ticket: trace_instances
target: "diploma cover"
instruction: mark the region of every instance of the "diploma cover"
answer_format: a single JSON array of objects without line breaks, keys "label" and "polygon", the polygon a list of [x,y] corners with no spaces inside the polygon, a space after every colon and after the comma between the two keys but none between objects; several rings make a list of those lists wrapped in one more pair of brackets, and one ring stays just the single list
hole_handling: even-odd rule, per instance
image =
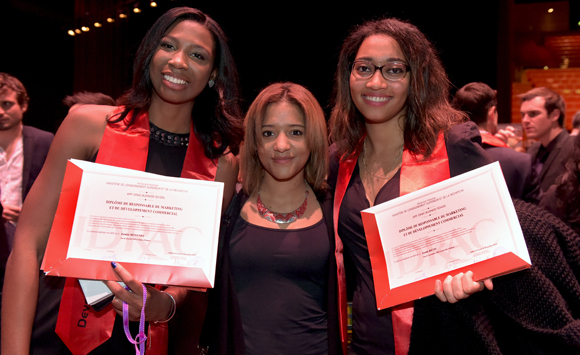
[{"label": "diploma cover", "polygon": [[382,309],[434,294],[435,279],[444,280],[447,275],[471,271],[475,281],[497,276],[527,268],[531,263],[516,213],[499,164],[495,162],[401,197],[361,211],[372,264],[377,308]]},{"label": "diploma cover", "polygon": [[[114,324],[116,314],[111,305],[107,306],[101,312],[96,312],[86,304],[85,299],[79,284],[76,279],[67,278],[61,301],[56,328],[56,332],[74,355],[85,355],[110,338]],[[140,112],[131,126],[127,126],[135,112],[131,111],[124,119],[118,122],[109,122],[105,129],[96,161],[98,163],[127,168],[141,171],[145,171],[149,146],[149,138],[150,132],[148,112]],[[217,160],[211,160],[205,156],[203,145],[198,141],[192,124],[188,146],[182,170],[181,177],[204,180],[214,180],[217,168]],[[150,323],[147,344],[147,354],[167,354],[168,340],[168,334],[167,323]],[[119,107],[112,116],[119,114],[123,111],[124,107]]]}]

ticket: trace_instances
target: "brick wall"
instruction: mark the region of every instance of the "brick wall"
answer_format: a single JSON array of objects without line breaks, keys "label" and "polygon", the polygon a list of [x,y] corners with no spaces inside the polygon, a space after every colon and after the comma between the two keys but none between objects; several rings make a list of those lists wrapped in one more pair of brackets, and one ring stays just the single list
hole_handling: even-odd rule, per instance
[{"label": "brick wall", "polygon": [[569,68],[567,69],[529,69],[524,71],[521,82],[517,83],[512,83],[512,123],[521,123],[521,119],[519,110],[520,106],[520,101],[517,95],[524,93],[532,88],[545,86],[559,93],[564,99],[566,104],[565,125],[571,131],[571,117],[578,111],[580,111],[580,68]]}]

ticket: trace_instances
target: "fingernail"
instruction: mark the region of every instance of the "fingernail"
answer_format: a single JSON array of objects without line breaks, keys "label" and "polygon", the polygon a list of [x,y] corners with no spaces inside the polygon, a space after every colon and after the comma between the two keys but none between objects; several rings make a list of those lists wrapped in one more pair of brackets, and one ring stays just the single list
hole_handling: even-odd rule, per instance
[{"label": "fingernail", "polygon": [[111,264],[113,268],[116,268],[117,267],[117,263],[113,261],[112,260]]}]

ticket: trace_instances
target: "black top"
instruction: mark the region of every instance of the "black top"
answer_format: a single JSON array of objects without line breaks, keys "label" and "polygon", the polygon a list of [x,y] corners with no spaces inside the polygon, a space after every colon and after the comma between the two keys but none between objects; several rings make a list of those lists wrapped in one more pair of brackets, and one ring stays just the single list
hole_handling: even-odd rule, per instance
[{"label": "black top", "polygon": [[326,286],[331,248],[328,236],[328,230],[323,219],[312,226],[298,229],[273,229],[254,225],[238,217],[230,243],[229,250],[233,278],[238,298],[247,354],[328,354],[327,331]]},{"label": "black top", "polygon": [[573,141],[568,132],[564,129],[545,147],[539,142],[534,143],[529,147],[527,152],[532,156],[533,167],[538,174],[542,193],[546,192],[550,186],[556,183],[557,179],[565,170],[565,164],[572,153]]},{"label": "black top", "polygon": [[[371,264],[360,211],[370,207],[365,192],[357,164],[353,172],[340,208],[338,227],[338,233],[344,244],[345,250],[353,264],[355,270],[347,270],[347,275],[355,275],[354,280],[348,279],[346,283],[355,282],[353,298],[353,337],[351,347],[355,354],[394,354],[394,341],[390,308],[379,312],[376,304]],[[447,134],[445,140],[449,162],[450,173],[452,177],[493,162],[481,146],[481,138],[477,126],[471,122],[454,125]],[[399,197],[400,189],[400,169],[381,189],[376,196],[375,205]],[[330,182],[334,187],[337,177],[339,159],[335,148],[331,147],[331,174],[329,178]]]},{"label": "black top", "polygon": [[500,163],[501,169],[510,193],[511,197],[515,199],[521,199],[531,203],[538,204],[540,195],[539,175],[532,165],[532,158],[529,154],[519,152],[507,147],[500,147],[489,145],[484,143],[483,146],[486,152],[496,161]]},{"label": "black top", "polygon": [[146,171],[157,174],[174,177],[180,177],[187,149],[187,146],[168,146],[151,139],[149,145],[149,152],[147,158]]},{"label": "black top", "polygon": [[[33,326],[30,354],[39,355],[67,355],[71,354],[66,346],[55,332],[56,323],[63,290],[66,278],[50,276],[45,276],[41,270],[39,276],[39,298]],[[146,168],[147,172],[176,177],[180,176],[187,149],[187,145],[171,146],[155,141],[153,134],[150,140]],[[135,354],[134,345],[129,342],[123,330],[122,317],[117,315],[111,338],[91,352],[90,355]],[[133,338],[139,333],[139,322],[130,322],[130,328]],[[91,161],[95,162],[96,154]]]},{"label": "black top", "polygon": [[[238,290],[237,282],[234,282],[229,248],[236,245],[230,243],[230,238],[234,237],[234,229],[241,209],[248,197],[241,191],[234,196],[230,205],[222,218],[217,260],[215,288],[209,290],[209,303],[201,339],[201,345],[209,347],[209,354],[222,354],[227,355],[240,354],[246,354],[244,332],[242,324],[242,312],[238,293],[246,290]],[[327,230],[319,232],[328,238],[327,244],[318,238],[316,244],[318,250],[323,244],[328,246],[328,260],[325,264],[328,270],[324,293],[327,316],[327,348],[330,355],[342,353],[340,339],[338,319],[337,286],[337,271],[334,250],[335,246],[332,222],[332,196],[328,190],[316,195],[324,214],[324,222],[316,226],[317,230],[323,225]],[[285,253],[298,247],[290,245],[285,245]],[[297,286],[294,285],[289,288],[299,293]],[[271,352],[257,349],[260,353],[267,354]],[[311,253],[311,251],[301,249],[301,253]],[[308,264],[301,267],[312,268]],[[294,341],[294,337],[289,337],[290,341]],[[253,252],[260,250],[254,247]],[[288,353],[300,354],[296,351]],[[263,285],[263,289],[268,287]]]}]

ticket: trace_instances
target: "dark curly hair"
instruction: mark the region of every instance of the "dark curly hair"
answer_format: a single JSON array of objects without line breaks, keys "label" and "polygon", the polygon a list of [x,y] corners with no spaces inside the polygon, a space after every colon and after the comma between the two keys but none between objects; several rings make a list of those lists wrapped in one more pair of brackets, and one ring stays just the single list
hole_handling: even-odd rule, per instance
[{"label": "dark curly hair", "polygon": [[134,62],[133,73],[133,80],[131,88],[122,96],[117,101],[119,105],[124,105],[125,109],[115,121],[123,120],[131,110],[138,112],[148,109],[151,103],[152,85],[149,72],[151,60],[160,41],[170,26],[179,21],[187,20],[196,22],[208,29],[212,36],[216,47],[214,67],[218,70],[214,88],[206,87],[196,99],[192,112],[192,117],[196,136],[205,147],[205,155],[209,158],[214,159],[222,155],[228,149],[236,155],[239,150],[239,145],[243,137],[243,127],[242,114],[239,104],[239,85],[237,69],[227,43],[227,38],[219,25],[211,18],[199,10],[187,7],[177,7],[169,10],[158,19],[149,30],[138,48]]},{"label": "dark curly hair", "polygon": [[580,223],[580,135],[577,135],[573,142],[573,150],[566,164],[566,172],[561,176],[558,184],[556,190],[557,205],[563,213],[564,219],[565,221],[570,222]]},{"label": "dark curly hair", "polygon": [[113,98],[105,94],[96,92],[81,91],[65,97],[63,100],[63,104],[69,108],[77,104],[85,104],[108,105],[113,106],[117,103]]}]

